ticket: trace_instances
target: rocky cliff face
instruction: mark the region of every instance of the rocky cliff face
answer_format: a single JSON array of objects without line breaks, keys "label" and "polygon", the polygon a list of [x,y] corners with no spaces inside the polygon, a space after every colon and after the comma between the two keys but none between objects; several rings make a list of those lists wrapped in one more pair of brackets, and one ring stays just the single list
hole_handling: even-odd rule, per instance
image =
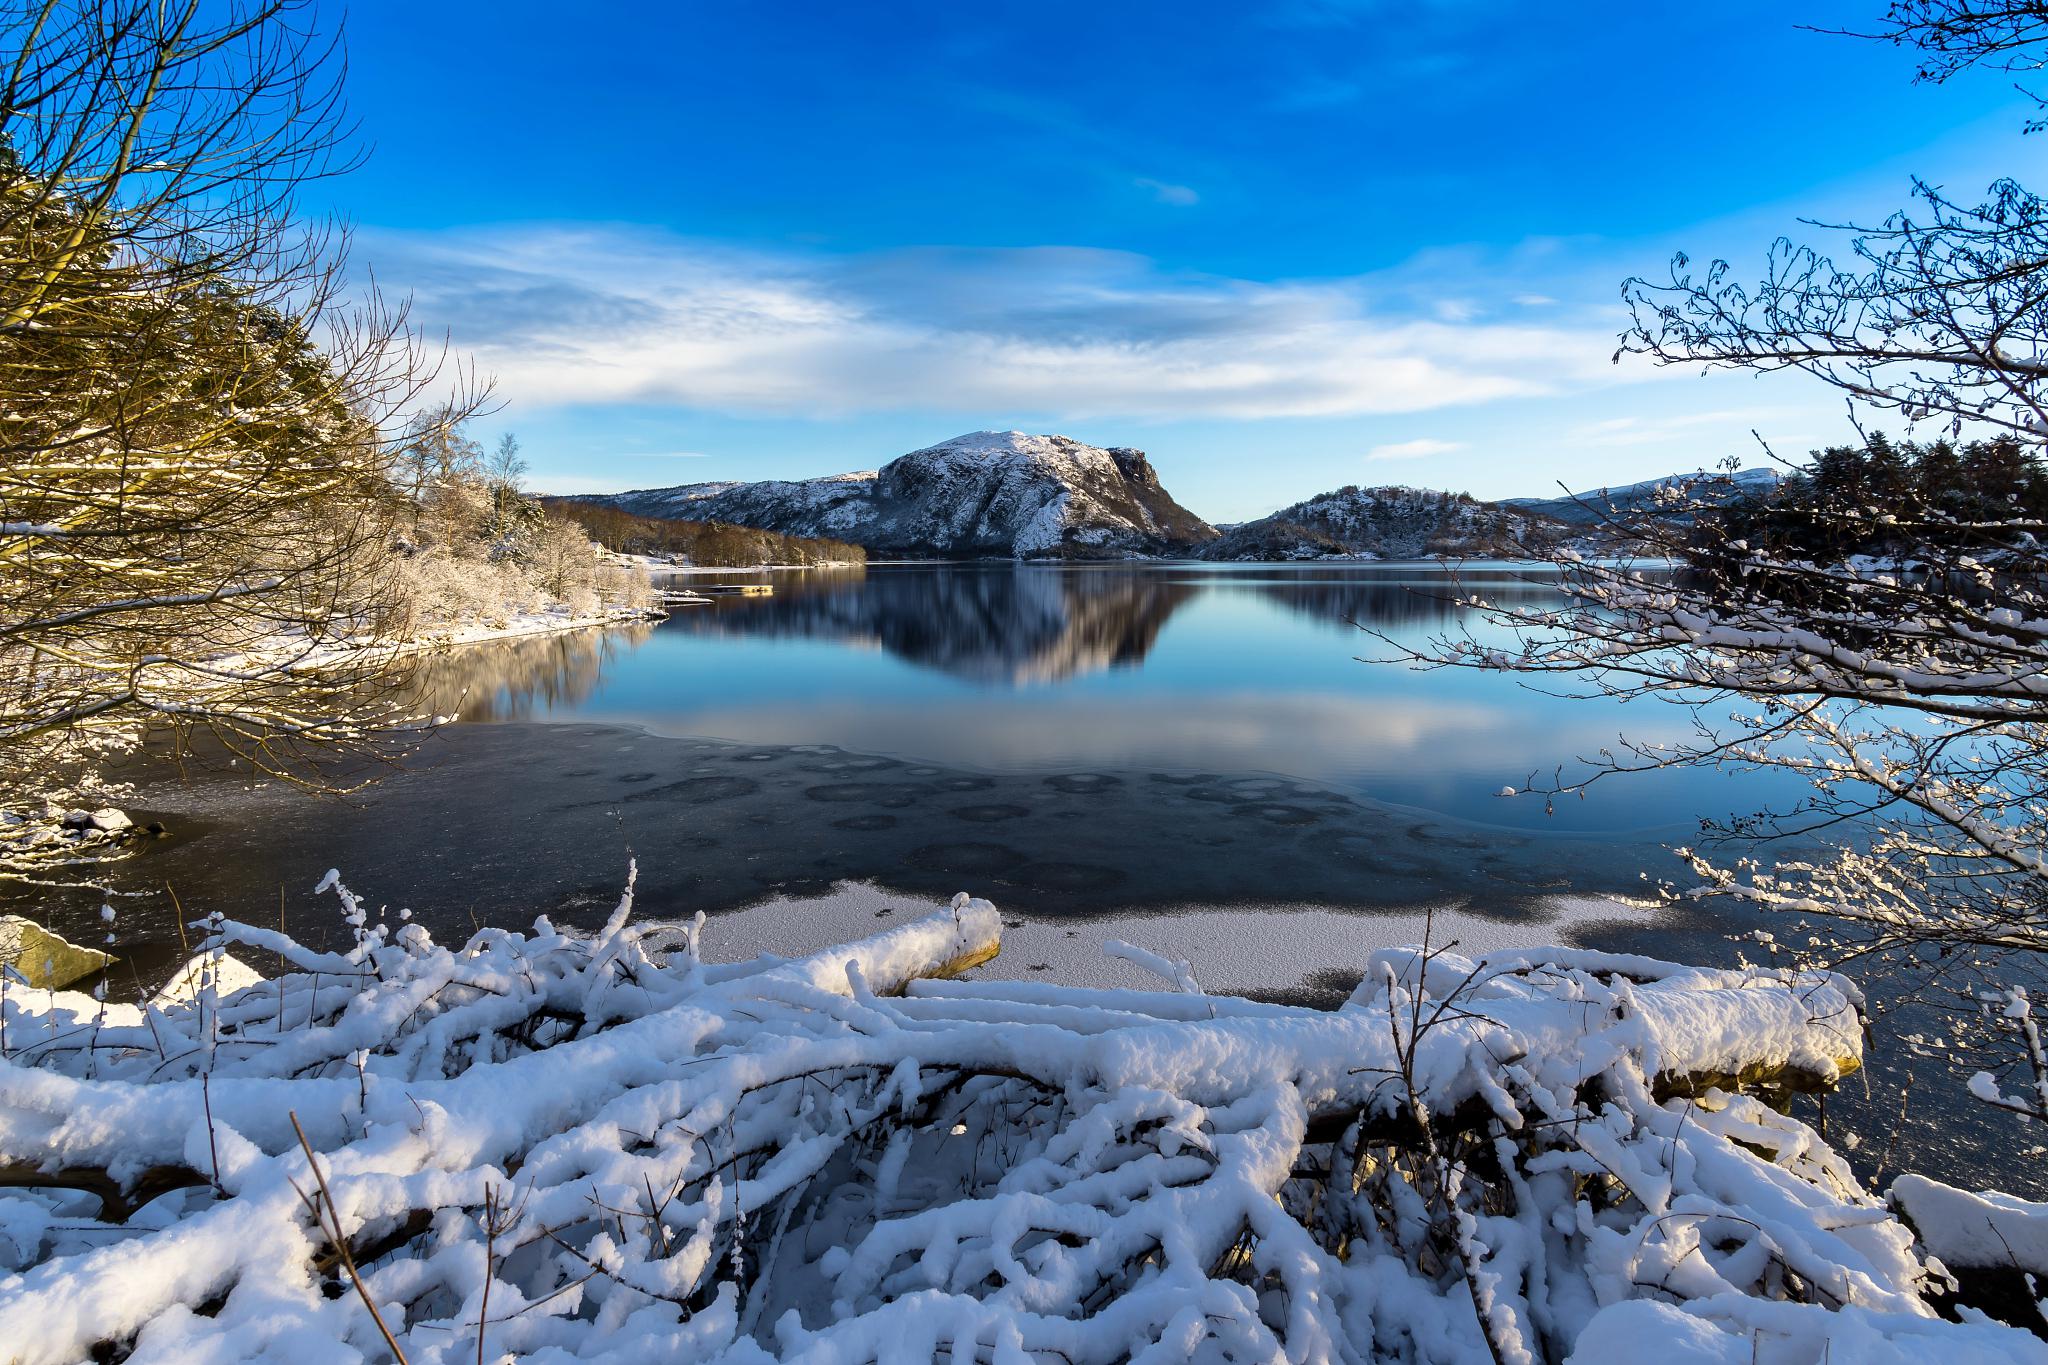
[{"label": "rocky cliff face", "polygon": [[1555,542],[1562,528],[1549,519],[1522,509],[1478,501],[1466,495],[1394,486],[1363,488],[1352,486],[1312,498],[1257,521],[1242,523],[1194,551],[1198,558],[1233,561],[1264,561],[1332,558],[1391,559],[1525,555]]},{"label": "rocky cliff face", "polygon": [[847,540],[883,555],[1003,555],[1024,558],[1099,558],[1182,553],[1215,537],[1214,529],[1172,500],[1142,451],[1095,448],[1062,436],[986,431],[971,433],[901,457],[874,471],[797,481],[703,483],[583,499],[616,506],[637,515],[703,521],[720,521],[793,535]]}]

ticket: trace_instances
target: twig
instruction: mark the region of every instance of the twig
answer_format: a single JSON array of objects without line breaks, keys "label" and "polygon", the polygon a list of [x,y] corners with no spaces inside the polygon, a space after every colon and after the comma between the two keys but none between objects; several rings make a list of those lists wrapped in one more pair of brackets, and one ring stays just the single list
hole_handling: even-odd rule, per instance
[{"label": "twig", "polygon": [[362,1280],[340,1225],[338,1209],[335,1205],[324,1174],[294,1111],[288,1111],[288,1116],[317,1183],[326,1214],[320,1215],[323,1229],[327,1231],[327,1222],[332,1221],[331,1235],[342,1263],[357,1294],[364,1304],[398,1365],[409,1365],[406,1355],[387,1326],[377,1306]]}]

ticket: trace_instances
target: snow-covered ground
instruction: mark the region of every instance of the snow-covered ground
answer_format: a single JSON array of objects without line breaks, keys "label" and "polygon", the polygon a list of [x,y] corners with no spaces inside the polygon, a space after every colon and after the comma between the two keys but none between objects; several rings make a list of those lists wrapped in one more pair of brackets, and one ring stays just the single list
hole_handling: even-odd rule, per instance
[{"label": "snow-covered ground", "polygon": [[[658,618],[663,614],[657,609],[644,607],[614,608],[578,613],[558,606],[510,614],[496,620],[438,625],[422,629],[403,642],[380,642],[361,646],[369,650],[405,654],[569,631],[634,623]],[[336,656],[315,654],[298,666],[308,669],[331,666]]]},{"label": "snow-covered ground", "polygon": [[[816,920],[788,901],[742,923],[802,940],[865,911],[864,938],[805,956],[716,961],[736,922],[634,925],[631,889],[597,934],[489,929],[447,948],[402,916],[374,915],[330,873],[355,948],[316,953],[268,929],[209,920],[207,952],[284,968],[233,990],[225,974],[137,1006],[13,985],[0,994],[0,1340],[13,1361],[608,1361],[1236,1361],[1786,1365],[2048,1362],[2048,1344],[1971,1314],[1945,1322],[1927,1300],[1943,1279],[1906,1226],[1811,1129],[1727,1085],[1831,1086],[1862,1057],[1857,993],[1837,976],[1693,970],[1640,958],[1565,949],[1365,952],[1361,983],[1340,1010],[1313,1010],[1202,992],[1170,937],[1110,947],[1120,966],[1153,974],[1139,989],[1099,989],[991,974],[1033,927],[963,894],[934,912],[842,891]],[[1242,934],[1263,924],[1192,915],[1198,934]],[[1122,932],[1167,932],[1148,916]]]}]

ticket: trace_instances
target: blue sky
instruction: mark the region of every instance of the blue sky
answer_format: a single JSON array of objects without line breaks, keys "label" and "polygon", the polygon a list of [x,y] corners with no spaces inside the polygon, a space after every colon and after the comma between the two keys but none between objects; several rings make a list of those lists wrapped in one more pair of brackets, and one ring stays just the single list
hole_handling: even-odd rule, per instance
[{"label": "blue sky", "polygon": [[1999,174],[2026,174],[2047,143],[2019,136],[2027,106],[1998,76],[1915,88],[1910,53],[1804,30],[1870,24],[1882,3],[1517,6],[1483,0],[1284,0],[1270,4],[595,4],[570,21],[559,3],[365,0],[347,15],[351,100],[373,152],[365,169],[323,191],[359,225],[358,257],[498,380],[501,406],[478,433],[517,432],[543,491],[618,489],[717,478],[797,477],[868,467],[967,429],[1017,427],[1145,448],[1180,501],[1213,520],[1238,520],[1347,482],[1402,482],[1500,496],[1628,481],[1755,450],[1752,427],[1791,453],[1847,430],[1839,400],[1801,377],[1695,376],[1611,363],[1622,277],[1660,271],[1674,249],[1750,262],[1802,216],[1877,218],[1902,203],[1910,173],[1973,191]]}]

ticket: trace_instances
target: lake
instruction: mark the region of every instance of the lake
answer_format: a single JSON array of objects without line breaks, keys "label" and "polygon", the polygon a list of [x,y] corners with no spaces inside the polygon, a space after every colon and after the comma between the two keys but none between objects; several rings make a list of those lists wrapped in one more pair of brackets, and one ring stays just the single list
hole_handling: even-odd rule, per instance
[{"label": "lake", "polygon": [[[817,895],[850,880],[931,896],[969,889],[1034,917],[1253,905],[1383,913],[1393,907],[1456,906],[1503,923],[1533,924],[1679,871],[1666,845],[1695,837],[1700,818],[1748,810],[1794,789],[1784,776],[1676,770],[1607,781],[1549,810],[1541,796],[1502,797],[1618,741],[1679,737],[1692,721],[1682,708],[1547,695],[1509,677],[1374,661],[1452,630],[1487,628],[1451,599],[1466,593],[1539,604],[1557,592],[1547,569],[1516,565],[1038,565],[991,562],[689,576],[699,589],[765,582],[773,596],[718,596],[655,624],[474,646],[428,660],[419,684],[433,709],[461,716],[375,785],[346,802],[309,800],[285,785],[149,774],[141,803],[174,831],[132,870],[198,903],[239,915],[338,866],[367,893],[409,898],[430,925],[549,913],[593,915],[613,900],[630,854],[659,913],[728,912],[775,895]],[[1641,917],[1623,902],[1600,900],[1602,913]]]},{"label": "lake", "polygon": [[[190,915],[216,909],[334,947],[347,942],[332,901],[308,893],[330,866],[384,915],[405,909],[439,935],[461,935],[479,923],[600,925],[637,861],[640,913],[665,919],[707,911],[713,953],[796,952],[868,931],[966,890],[997,902],[1009,927],[993,974],[1143,985],[1137,969],[1100,953],[1111,936],[1189,960],[1208,987],[1331,1004],[1351,988],[1372,948],[1431,936],[1475,948],[1562,941],[1708,963],[1733,962],[1729,933],[1754,923],[1727,909],[1655,905],[1652,884],[1683,872],[1668,846],[1694,841],[1701,821],[1796,798],[1788,774],[1674,770],[1610,779],[1547,812],[1542,798],[1500,796],[1616,743],[1689,734],[1692,714],[1676,706],[1547,695],[1508,677],[1369,661],[1450,631],[1486,628],[1452,600],[1465,593],[1540,604],[1557,592],[1545,569],[1513,564],[1054,565],[980,563],[693,575],[692,587],[769,583],[772,596],[721,596],[655,624],[475,646],[429,660],[419,684],[435,706],[462,718],[347,801],[313,799],[282,784],[145,768],[135,812],[165,821],[173,834],[112,874],[125,900],[120,951],[142,977],[180,953],[166,885]],[[1937,1151],[1950,1178],[1997,1168],[2012,1126],[1967,1101],[1951,1072],[1880,1052],[1869,1097],[1845,1093],[1830,1107],[1900,1131],[1898,1156]],[[97,895],[40,896],[36,912],[72,937],[98,941]],[[1927,1103],[1923,1118],[1871,1117],[1909,1069]]]},{"label": "lake", "polygon": [[464,693],[467,721],[580,721],[640,725],[658,734],[714,737],[745,744],[817,744],[992,772],[1027,774],[1078,768],[1281,776],[1460,821],[1562,834],[1668,835],[1690,828],[1698,814],[1754,800],[1758,789],[1709,773],[1650,775],[1547,814],[1539,800],[1501,800],[1497,792],[1615,741],[1683,734],[1683,713],[1544,695],[1507,676],[1423,671],[1360,660],[1394,652],[1361,626],[1411,646],[1474,624],[1449,598],[1460,590],[1536,605],[1556,595],[1548,569],[1471,563],[1453,573],[1436,565],[1045,565],[969,564],[691,576],[697,587],[768,581],[774,597],[722,597],[643,632],[556,637],[442,660],[435,690],[442,701]]}]

